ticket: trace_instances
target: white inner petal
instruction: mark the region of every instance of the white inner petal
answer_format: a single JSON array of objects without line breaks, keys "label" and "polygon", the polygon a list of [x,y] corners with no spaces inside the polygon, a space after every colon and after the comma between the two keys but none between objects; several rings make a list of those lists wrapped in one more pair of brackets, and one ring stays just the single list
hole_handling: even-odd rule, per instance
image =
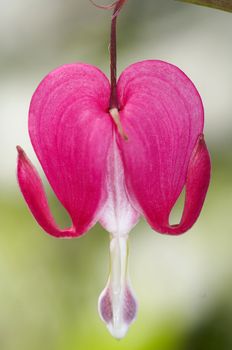
[{"label": "white inner petal", "polygon": [[[139,217],[139,213],[132,207],[128,199],[125,187],[125,182],[124,171],[119,149],[116,140],[115,134],[112,142],[111,147],[108,154],[107,165],[107,177],[106,181],[107,199],[106,203],[100,217],[100,222],[104,228],[114,236],[122,236],[128,234],[133,227],[137,222]],[[128,140],[123,142],[129,142]]]},{"label": "white inner petal", "polygon": [[110,244],[110,272],[107,284],[100,296],[98,306],[100,316],[106,324],[109,331],[115,338],[120,339],[124,337],[130,325],[135,320],[137,309],[137,303],[130,286],[127,269],[128,249],[127,245],[128,239],[128,234],[132,228],[137,222],[139,218],[139,214],[132,206],[129,201],[125,186],[125,178],[123,165],[119,149],[116,140],[115,133],[108,153],[107,164],[106,184],[107,198],[106,203],[103,209],[99,220],[103,227],[109,232],[111,237]]}]

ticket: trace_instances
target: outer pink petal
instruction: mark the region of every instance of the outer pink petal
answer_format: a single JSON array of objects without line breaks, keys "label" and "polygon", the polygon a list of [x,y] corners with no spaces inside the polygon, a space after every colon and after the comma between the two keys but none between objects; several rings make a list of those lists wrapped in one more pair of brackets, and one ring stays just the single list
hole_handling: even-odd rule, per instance
[{"label": "outer pink petal", "polygon": [[188,168],[186,183],[186,194],[184,210],[180,224],[171,226],[168,223],[168,217],[165,224],[165,218],[160,218],[163,222],[163,231],[167,233],[179,234],[183,233],[193,226],[197,219],[201,211],[205,198],[208,188],[210,180],[210,175],[211,169],[210,158],[204,139],[203,135],[200,135],[191,157]]},{"label": "outer pink petal", "polygon": [[63,66],[50,73],[41,83],[37,89],[32,99],[29,114],[29,132],[33,146],[45,173],[52,187],[58,198],[69,213],[72,219],[77,235],[81,234],[87,231],[97,220],[105,200],[105,195],[103,187],[105,180],[107,151],[112,137],[112,123],[107,112],[110,92],[109,82],[103,73],[96,68],[85,64],[74,64]]},{"label": "outer pink petal", "polygon": [[[199,215],[208,186],[210,163],[206,148],[202,146],[197,167],[194,161],[190,165],[190,160],[199,136],[202,134],[204,113],[201,99],[194,85],[184,73],[173,65],[160,61],[144,61],[133,65],[126,69],[121,75],[118,86],[119,97],[121,106],[121,117],[124,128],[129,138],[128,142],[119,141],[123,159],[127,189],[134,206],[144,215],[155,230],[165,233],[181,233],[190,228]],[[188,172],[189,177],[186,207],[181,225],[172,229],[168,223],[169,215],[186,182]],[[193,186],[191,178],[195,178],[196,173],[204,178],[195,179]]]},{"label": "outer pink petal", "polygon": [[62,230],[58,228],[50,211],[47,200],[42,183],[37,172],[23,150],[19,146],[17,147],[18,153],[18,160],[17,175],[20,188],[25,199],[32,213],[39,224],[46,232],[54,236],[61,237],[70,237],[76,235],[74,229],[72,228],[66,230]]}]

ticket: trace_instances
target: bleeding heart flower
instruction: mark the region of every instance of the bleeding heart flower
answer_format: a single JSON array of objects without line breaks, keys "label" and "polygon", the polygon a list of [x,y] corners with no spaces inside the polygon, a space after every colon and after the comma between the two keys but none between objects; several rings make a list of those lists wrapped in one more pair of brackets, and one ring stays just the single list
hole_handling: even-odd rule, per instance
[{"label": "bleeding heart flower", "polygon": [[[156,232],[176,235],[183,233],[192,227],[199,215],[206,195],[210,178],[210,160],[203,135],[204,114],[201,99],[194,85],[180,69],[168,63],[155,60],[145,61],[133,64],[123,72],[117,83],[116,78],[116,15],[112,21],[111,50],[111,84],[103,73],[95,67],[79,63],[63,66],[48,74],[40,84],[32,98],[29,114],[29,132],[32,144],[48,180],[57,197],[69,214],[72,221],[72,227],[63,230],[58,227],[50,211],[42,183],[37,172],[22,149],[18,145],[18,181],[23,195],[33,215],[41,227],[52,236],[64,238],[78,237],[85,234],[98,220],[111,236],[110,250],[111,258],[111,269],[108,282],[99,299],[99,313],[114,337],[120,338],[124,336],[130,323],[135,319],[137,306],[128,278],[127,269],[127,246],[128,234],[142,215]],[[184,187],[186,191],[185,205],[181,221],[178,225],[169,225],[170,213]],[[118,1],[114,13],[118,13],[124,1]]]}]

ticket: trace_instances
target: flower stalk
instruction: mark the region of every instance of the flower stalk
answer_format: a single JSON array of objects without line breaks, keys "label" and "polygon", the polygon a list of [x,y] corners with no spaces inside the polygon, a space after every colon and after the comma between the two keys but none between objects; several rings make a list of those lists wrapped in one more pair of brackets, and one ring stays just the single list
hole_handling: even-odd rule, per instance
[{"label": "flower stalk", "polygon": [[120,116],[119,112],[120,108],[118,101],[117,90],[117,18],[121,10],[123,5],[125,4],[126,0],[120,0],[115,3],[111,6],[115,5],[112,17],[111,24],[110,48],[110,66],[111,86],[111,90],[109,106],[109,112],[116,125],[118,132],[125,141],[127,141],[128,137],[123,128],[121,123]]},{"label": "flower stalk", "polygon": [[119,109],[118,99],[117,94],[117,20],[119,13],[121,10],[126,1],[127,0],[120,0],[116,2],[113,13],[112,17],[111,26],[110,47],[110,63],[111,85],[110,106],[110,110],[114,108]]}]

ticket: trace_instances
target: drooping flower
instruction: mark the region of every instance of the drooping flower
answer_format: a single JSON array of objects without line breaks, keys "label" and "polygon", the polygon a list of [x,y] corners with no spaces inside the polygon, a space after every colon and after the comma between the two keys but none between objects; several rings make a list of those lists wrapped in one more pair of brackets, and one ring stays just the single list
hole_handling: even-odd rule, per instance
[{"label": "drooping flower", "polygon": [[[150,60],[133,64],[123,72],[113,89],[106,76],[96,67],[80,63],[65,65],[53,71],[45,77],[33,95],[29,112],[29,132],[32,144],[46,176],[57,197],[69,214],[72,221],[72,227],[63,230],[58,227],[50,211],[42,183],[37,172],[22,149],[18,145],[18,181],[23,195],[32,213],[40,226],[49,234],[56,237],[67,238],[80,237],[98,222],[110,233],[111,270],[108,282],[99,299],[99,310],[101,317],[115,337],[120,338],[124,336],[130,323],[135,319],[137,304],[128,280],[127,267],[127,248],[128,234],[142,215],[154,230],[161,233],[177,235],[186,232],[196,221],[202,208],[210,180],[210,160],[203,135],[204,112],[201,99],[194,85],[178,67],[162,61]],[[181,222],[176,225],[169,225],[170,213],[184,187],[186,191],[185,203]],[[119,10],[119,0],[116,4],[115,12]]]}]

